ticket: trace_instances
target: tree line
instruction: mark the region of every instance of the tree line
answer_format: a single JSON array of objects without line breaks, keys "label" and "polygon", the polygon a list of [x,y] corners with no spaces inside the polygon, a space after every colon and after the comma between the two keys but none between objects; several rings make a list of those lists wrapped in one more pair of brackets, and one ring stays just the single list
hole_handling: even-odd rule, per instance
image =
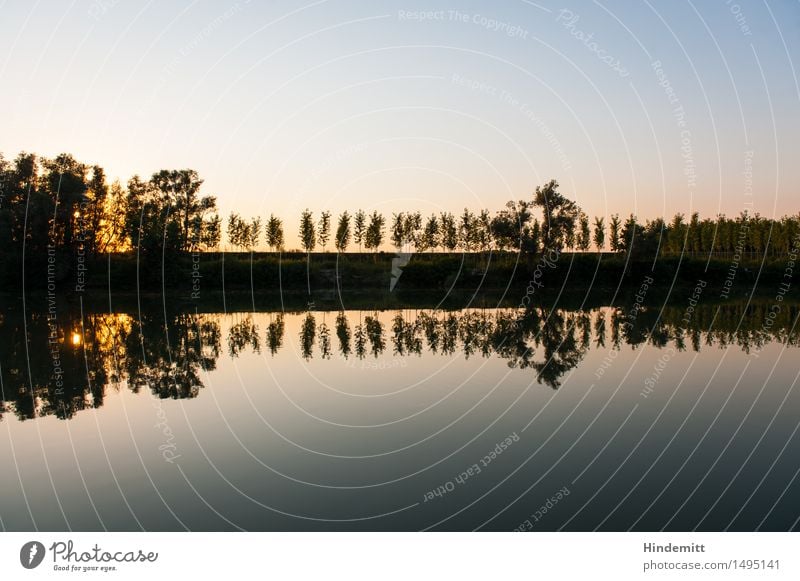
[{"label": "tree line", "polygon": [[[698,214],[677,214],[671,219],[658,218],[642,222],[635,215],[590,218],[576,203],[561,193],[556,180],[535,188],[531,198],[509,202],[499,211],[465,209],[458,216],[448,211],[424,216],[418,211],[395,212],[388,221],[381,212],[345,211],[335,217],[327,209],[316,214],[307,208],[301,213],[297,234],[303,251],[379,251],[385,243],[405,252],[519,252],[535,254],[552,250],[563,251],[629,253],[651,256],[672,254],[776,256],[792,251],[800,240],[800,215],[774,219],[744,212],[736,217],[700,218]],[[216,196],[200,194],[203,181],[194,169],[159,170],[147,179],[135,175],[124,185],[117,181],[109,184],[101,166],[81,163],[68,153],[51,159],[23,152],[10,162],[0,154],[0,240],[6,256],[44,256],[48,250],[83,253],[89,256],[118,252],[132,252],[144,259],[172,254],[218,250],[222,241],[222,220],[218,213]],[[225,225],[226,242],[239,251],[254,251],[263,241],[272,252],[286,249],[283,219],[277,216],[246,218],[231,212]]]}]

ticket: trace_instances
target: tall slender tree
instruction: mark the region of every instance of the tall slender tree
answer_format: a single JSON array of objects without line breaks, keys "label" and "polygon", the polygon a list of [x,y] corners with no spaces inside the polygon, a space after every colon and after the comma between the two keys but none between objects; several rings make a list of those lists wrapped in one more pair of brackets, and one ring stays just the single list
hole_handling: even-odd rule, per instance
[{"label": "tall slender tree", "polygon": [[350,223],[351,219],[349,213],[346,211],[339,216],[335,240],[335,246],[338,252],[345,252],[349,244],[351,235],[350,228]]},{"label": "tall slender tree", "polygon": [[312,211],[311,212],[307,209],[302,212],[301,217],[299,236],[302,248],[309,254],[316,248],[316,236]]},{"label": "tall slender tree", "polygon": [[579,218],[579,230],[576,239],[576,245],[578,250],[585,252],[589,250],[591,243],[591,237],[589,217],[584,213],[580,211]]},{"label": "tall slender tree", "polygon": [[283,223],[281,219],[272,214],[271,213],[266,225],[266,234],[267,244],[271,250],[276,251],[282,250],[284,243]]},{"label": "tall slender tree", "polygon": [[459,220],[458,229],[458,245],[466,252],[470,252],[474,249],[476,236],[475,220],[475,216],[468,208],[464,208]]},{"label": "tall slender tree", "polygon": [[110,187],[104,203],[103,217],[99,229],[95,232],[96,248],[98,253],[119,252],[129,250],[129,242],[125,236],[126,197],[126,193],[119,181],[115,180]]},{"label": "tall slender tree", "polygon": [[331,224],[331,215],[329,211],[323,211],[320,216],[320,219],[318,225],[318,239],[324,252],[325,252],[327,244],[330,238]]},{"label": "tall slender tree", "polygon": [[390,238],[392,243],[398,251],[403,247],[405,241],[404,230],[404,215],[402,212],[392,214],[391,234]]},{"label": "tall slender tree", "polygon": [[256,217],[251,219],[250,223],[247,230],[247,249],[251,251],[258,246],[260,239],[262,223],[260,217]]},{"label": "tall slender tree", "polygon": [[488,210],[481,210],[475,221],[475,242],[479,251],[486,252],[490,249],[491,241],[491,218]]},{"label": "tall slender tree", "polygon": [[420,239],[419,247],[420,251],[429,250],[433,251],[439,244],[439,223],[435,214],[431,214],[426,223]]},{"label": "tall slender tree", "polygon": [[439,225],[440,223],[440,243],[443,248],[449,252],[453,252],[457,248],[458,242],[458,231],[455,219],[451,213],[447,212],[442,212],[440,215]]},{"label": "tall slender tree", "polygon": [[623,249],[620,238],[622,225],[618,214],[611,215],[609,226],[609,247],[612,252],[618,252]]},{"label": "tall slender tree", "polygon": [[254,219],[249,222],[236,213],[231,213],[228,219],[227,230],[229,243],[240,250],[245,250],[250,251],[257,245],[260,237],[260,219]]},{"label": "tall slender tree", "polygon": [[100,239],[106,215],[108,209],[106,203],[109,191],[103,168],[96,165],[91,168],[91,177],[88,182],[86,201],[82,218],[83,230],[82,237],[88,254],[94,256],[98,251],[101,243]]},{"label": "tall slender tree", "polygon": [[418,211],[405,213],[403,223],[403,237],[406,244],[418,245],[420,236],[421,235],[422,221],[421,213]]},{"label": "tall slender tree", "polygon": [[639,224],[635,215],[630,214],[622,226],[622,230],[620,236],[620,243],[621,249],[630,252],[636,250],[641,250],[639,247],[644,229]]},{"label": "tall slender tree", "polygon": [[370,217],[365,236],[365,248],[374,250],[376,252],[383,242],[385,222],[384,216],[374,210]]},{"label": "tall slender tree", "polygon": [[354,217],[353,240],[359,247],[359,252],[361,252],[362,245],[365,237],[367,220],[365,212],[359,208]]},{"label": "tall slender tree", "polygon": [[598,252],[602,251],[605,245],[605,226],[603,217],[595,217],[594,222],[594,226],[593,241]]},{"label": "tall slender tree", "polygon": [[689,250],[693,253],[700,252],[702,248],[702,243],[699,217],[699,213],[695,212],[691,215],[688,227],[688,242]]}]

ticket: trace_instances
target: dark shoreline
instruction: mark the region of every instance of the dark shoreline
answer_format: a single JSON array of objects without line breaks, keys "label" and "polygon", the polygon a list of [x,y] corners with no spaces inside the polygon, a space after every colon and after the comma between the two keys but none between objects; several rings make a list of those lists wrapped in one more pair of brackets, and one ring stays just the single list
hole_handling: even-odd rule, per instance
[{"label": "dark shoreline", "polygon": [[[411,308],[452,310],[466,308],[518,308],[529,307],[583,309],[606,306],[629,308],[636,303],[650,307],[686,305],[700,282],[704,283],[698,302],[707,305],[756,302],[800,302],[800,293],[787,277],[789,259],[760,262],[749,258],[736,264],[729,259],[667,256],[655,260],[642,258],[627,260],[626,254],[562,253],[554,261],[542,256],[509,253],[477,254],[415,254],[400,268],[393,269],[394,254],[276,253],[204,253],[174,256],[157,265],[138,263],[134,254],[109,255],[84,262],[85,270],[58,268],[48,273],[47,264],[26,264],[25,305],[19,277],[8,277],[0,292],[0,311],[46,312],[53,306],[72,317],[85,313],[157,311],[206,313],[273,311],[385,310]],[[72,264],[66,257],[55,264]]]}]

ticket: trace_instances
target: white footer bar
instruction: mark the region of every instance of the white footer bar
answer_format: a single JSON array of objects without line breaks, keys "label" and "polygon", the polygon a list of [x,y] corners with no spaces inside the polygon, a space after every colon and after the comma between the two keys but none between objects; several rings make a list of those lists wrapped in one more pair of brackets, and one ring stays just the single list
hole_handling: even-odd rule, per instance
[{"label": "white footer bar", "polygon": [[790,533],[1,533],[0,538],[0,573],[3,579],[71,578],[76,579],[161,579],[173,575],[226,579],[249,578],[285,579],[368,580],[420,580],[440,577],[461,580],[482,579],[528,579],[541,578],[638,580],[651,578],[700,579],[800,579],[800,536]]}]

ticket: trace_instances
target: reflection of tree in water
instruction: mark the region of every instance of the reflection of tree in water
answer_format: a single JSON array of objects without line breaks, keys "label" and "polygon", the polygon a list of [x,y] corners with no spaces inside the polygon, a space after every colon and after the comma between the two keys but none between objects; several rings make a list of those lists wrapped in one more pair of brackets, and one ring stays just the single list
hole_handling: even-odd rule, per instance
[{"label": "reflection of tree in water", "polygon": [[[389,320],[388,335],[395,356],[428,353],[449,356],[459,351],[466,357],[501,357],[512,367],[534,372],[538,381],[555,389],[591,348],[649,345],[660,349],[671,345],[677,350],[700,349],[702,345],[740,346],[746,353],[777,340],[789,346],[800,346],[800,329],[794,328],[800,309],[785,302],[776,313],[766,304],[727,303],[717,306],[698,305],[688,320],[684,308],[673,306],[657,309],[642,308],[632,317],[621,307],[606,307],[585,312],[557,309],[438,311],[401,311],[388,315],[338,312],[334,323],[338,352],[343,357],[377,357],[386,350],[387,328],[381,319]],[[202,385],[202,372],[214,369],[221,352],[220,315],[143,313],[141,318],[126,314],[89,314],[83,319],[60,311],[51,337],[46,313],[29,314],[25,322],[17,311],[10,310],[0,318],[0,418],[9,413],[22,420],[49,415],[65,419],[79,411],[101,406],[107,389],[140,391],[144,388],[159,398],[189,398],[197,396]],[[301,357],[310,360],[314,355],[329,360],[333,355],[331,332],[324,318],[319,326],[313,312],[299,316]],[[226,337],[227,355],[234,357],[261,349],[258,329],[251,316],[232,325]],[[266,338],[270,353],[277,354],[283,345],[285,314],[270,315]],[[51,348],[58,356],[60,375],[55,377]]]},{"label": "reflection of tree in water", "polygon": [[458,319],[455,313],[446,313],[443,322],[442,320],[441,342],[440,347],[442,354],[449,355],[453,354],[456,350],[458,334]]},{"label": "reflection of tree in water", "polygon": [[347,359],[351,352],[351,334],[349,322],[347,315],[343,312],[339,312],[337,316],[335,325],[336,333],[339,343],[339,350],[343,358]]},{"label": "reflection of tree in water", "polygon": [[402,356],[406,354],[406,344],[405,337],[407,324],[404,319],[402,313],[397,313],[393,319],[392,326],[392,341],[394,354]]},{"label": "reflection of tree in water", "polygon": [[590,346],[592,329],[591,318],[589,314],[585,311],[579,311],[576,316],[577,316],[576,326],[580,335],[580,347],[584,350],[588,350]]},{"label": "reflection of tree in water", "polygon": [[300,343],[302,357],[307,360],[312,358],[316,332],[316,321],[314,315],[311,313],[307,313],[301,326]]},{"label": "reflection of tree in water", "polygon": [[8,312],[0,321],[2,336],[0,343],[0,383],[1,395],[0,414],[11,413],[21,420],[50,415],[69,420],[78,411],[102,406],[109,375],[105,363],[103,345],[98,342],[96,333],[97,321],[89,320],[82,326],[80,320],[65,314],[51,330],[45,313],[30,314],[25,322],[19,314]]},{"label": "reflection of tree in water", "polygon": [[439,347],[439,328],[438,321],[433,314],[426,312],[422,312],[418,316],[428,347],[429,351],[434,354],[438,353]]},{"label": "reflection of tree in water", "polygon": [[[709,308],[688,329],[681,321],[682,311],[676,307],[668,307],[659,312],[653,309],[641,309],[631,318],[629,310],[608,307],[589,311],[533,308],[524,311],[506,310],[491,311],[475,310],[457,312],[423,311],[412,314],[400,310],[390,317],[389,337],[395,356],[406,356],[426,352],[448,355],[460,350],[466,358],[479,354],[484,357],[495,355],[508,360],[511,367],[535,370],[538,382],[558,389],[564,375],[578,365],[591,347],[604,348],[608,339],[613,349],[620,349],[624,343],[634,347],[645,343],[661,349],[671,343],[679,350],[687,348],[687,336],[692,349],[699,349],[703,339],[708,346],[717,342],[724,344],[733,340],[746,349],[762,344],[772,336],[778,336],[792,325],[792,314],[787,311],[780,325],[776,325],[773,333],[767,335],[752,325],[749,330],[730,331],[716,326],[709,331],[700,327],[712,321],[713,313]],[[351,334],[348,314],[341,312],[337,315],[336,330],[342,356],[349,357],[352,339],[356,357],[378,356],[385,348],[383,325],[376,314],[365,316],[363,325],[360,320]],[[727,327],[733,328],[739,323],[735,316],[728,317]],[[731,313],[742,315],[742,309],[734,307]],[[796,333],[788,341],[798,343]]]},{"label": "reflection of tree in water", "polygon": [[323,311],[323,321],[319,328],[319,334],[320,352],[322,359],[331,359],[331,348],[330,331],[325,320],[325,314]]},{"label": "reflection of tree in water", "polygon": [[482,339],[487,336],[491,331],[492,326],[489,317],[485,311],[479,312],[469,313],[462,320],[460,335],[461,340],[464,347],[464,353],[467,358],[474,353],[477,352],[484,357],[488,357],[491,353],[491,345],[489,341]]},{"label": "reflection of tree in water", "polygon": [[[506,319],[495,339],[501,341],[501,350],[509,360],[509,366],[524,369],[530,368],[535,371],[539,382],[556,389],[560,386],[560,379],[570,370],[577,366],[589,348],[589,338],[585,331],[590,322],[575,312],[566,312],[562,310],[529,309],[513,316],[510,321]],[[577,335],[577,329],[581,329],[581,341]],[[536,355],[541,348],[541,356]]]},{"label": "reflection of tree in water", "polygon": [[536,370],[538,380],[554,389],[560,387],[560,378],[570,370],[576,367],[588,349],[588,345],[579,344],[576,337],[576,332],[579,316],[574,313],[568,313],[558,310],[553,310],[544,315],[540,334],[533,338],[537,347],[541,346],[543,350],[543,355],[539,361],[532,363],[532,367]]},{"label": "reflection of tree in water", "polygon": [[160,398],[184,399],[196,397],[203,386],[199,372],[213,370],[220,353],[220,325],[209,317],[183,313],[171,316],[167,320],[145,317],[135,324],[132,332],[128,337],[128,348],[127,373],[129,386],[136,392],[144,386]]},{"label": "reflection of tree in water", "polygon": [[267,328],[267,346],[272,356],[275,355],[283,345],[283,340],[285,328],[284,316],[281,312],[276,316],[274,321],[271,320]]},{"label": "reflection of tree in water", "polygon": [[649,344],[659,348],[663,348],[667,346],[671,337],[671,333],[669,329],[666,325],[657,324],[655,321],[649,328],[649,335],[646,337]]},{"label": "reflection of tree in water", "polygon": [[393,334],[392,339],[393,353],[401,356],[413,354],[422,354],[423,342],[420,333],[422,326],[422,321],[420,317],[416,317],[413,321],[407,321],[403,312],[398,312],[393,319]]},{"label": "reflection of tree in water", "polygon": [[604,348],[606,340],[606,319],[605,312],[601,310],[597,314],[594,325],[594,330],[595,348]]},{"label": "reflection of tree in water", "polygon": [[384,351],[385,347],[385,341],[383,336],[384,330],[384,326],[376,316],[366,316],[364,322],[367,338],[370,344],[372,355],[376,357]]},{"label": "reflection of tree in water", "polygon": [[[63,313],[58,312],[53,326],[49,326],[46,314],[31,314],[25,322],[20,315],[0,319],[0,382],[2,401],[0,413],[12,413],[21,420],[50,415],[63,419],[72,418],[77,411],[102,406],[107,388],[118,390],[125,386],[137,393],[143,386],[159,397],[194,397],[202,385],[198,371],[214,369],[220,353],[220,326],[208,317],[182,314],[172,316],[165,325],[161,320],[143,317],[141,323],[128,314],[103,314],[87,315],[82,323],[65,309]],[[26,324],[28,333],[26,346],[24,330]]]},{"label": "reflection of tree in water", "polygon": [[621,342],[620,328],[624,318],[623,313],[618,309],[614,309],[611,314],[611,336],[610,341],[613,348],[618,350],[620,348]]},{"label": "reflection of tree in water", "polygon": [[245,319],[235,324],[230,327],[227,342],[228,348],[228,352],[231,357],[236,357],[248,346],[256,353],[260,353],[260,341],[258,329],[249,316]]},{"label": "reflection of tree in water", "polygon": [[354,335],[354,350],[355,354],[358,359],[363,359],[366,354],[366,334],[364,330],[364,326],[359,319],[359,324],[355,326]]}]

